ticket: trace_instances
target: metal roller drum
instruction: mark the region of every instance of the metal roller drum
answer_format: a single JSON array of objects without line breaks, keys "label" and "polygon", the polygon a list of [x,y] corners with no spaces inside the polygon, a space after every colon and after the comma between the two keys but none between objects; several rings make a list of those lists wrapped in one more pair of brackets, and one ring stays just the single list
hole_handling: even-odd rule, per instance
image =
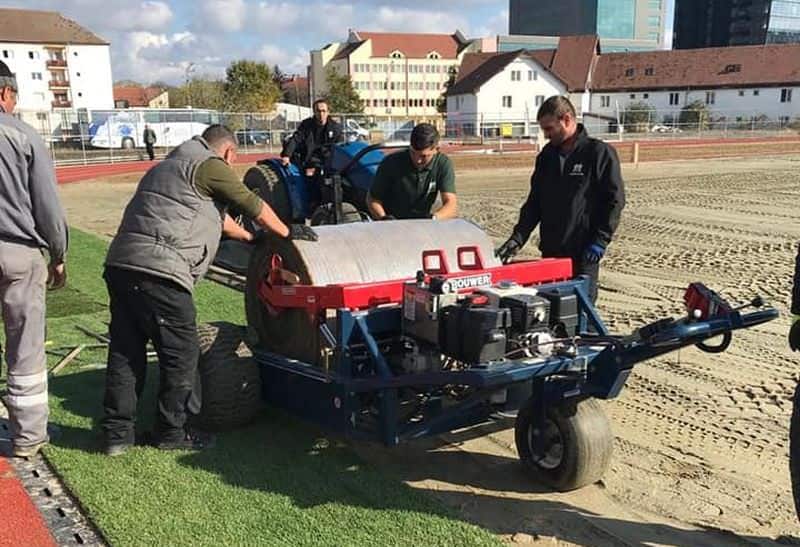
[{"label": "metal roller drum", "polygon": [[320,358],[320,343],[318,327],[304,310],[288,310],[275,314],[269,313],[257,296],[257,286],[268,270],[274,253],[281,256],[284,268],[298,275],[302,284],[321,286],[332,284],[373,282],[412,278],[422,267],[422,251],[442,249],[452,272],[457,270],[456,248],[467,246],[478,246],[486,267],[500,266],[500,262],[494,257],[492,241],[481,228],[467,221],[458,219],[447,221],[411,220],[347,224],[315,227],[319,237],[318,242],[290,241],[273,238],[266,239],[252,254],[247,276],[246,305],[248,323],[264,349],[307,362],[318,363]]}]

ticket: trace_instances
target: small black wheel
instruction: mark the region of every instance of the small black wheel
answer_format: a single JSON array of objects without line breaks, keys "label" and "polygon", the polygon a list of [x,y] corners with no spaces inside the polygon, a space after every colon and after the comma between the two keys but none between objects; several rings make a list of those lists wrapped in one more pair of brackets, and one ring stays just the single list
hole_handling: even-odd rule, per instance
[{"label": "small black wheel", "polygon": [[[326,204],[320,206],[315,209],[311,216],[310,221],[310,226],[329,225],[334,224],[334,214],[332,204]],[[342,203],[342,224],[360,222],[363,220],[362,215],[354,205],[349,203]]]},{"label": "small black wheel", "polygon": [[800,382],[796,388],[793,399],[793,407],[790,425],[789,440],[789,460],[791,480],[793,496],[796,512],[800,520]]},{"label": "small black wheel", "polygon": [[574,490],[595,482],[603,476],[610,462],[612,452],[613,436],[608,418],[596,399],[587,399],[577,402],[569,402],[546,409],[543,424],[535,423],[535,401],[531,397],[519,411],[515,425],[515,439],[519,457],[534,479],[560,491]]}]

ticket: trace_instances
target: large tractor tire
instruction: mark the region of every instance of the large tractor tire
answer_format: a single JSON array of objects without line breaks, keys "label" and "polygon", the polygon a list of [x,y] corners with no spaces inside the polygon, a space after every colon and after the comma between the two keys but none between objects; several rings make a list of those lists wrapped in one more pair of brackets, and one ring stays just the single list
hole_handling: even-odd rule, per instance
[{"label": "large tractor tire", "polygon": [[198,325],[198,335],[200,346],[200,354],[198,369],[201,405],[197,423],[201,428],[212,431],[225,430],[244,425],[252,421],[262,408],[261,387],[261,379],[258,367],[249,348],[245,343],[246,327],[223,322]]},{"label": "large tractor tire", "polygon": [[796,512],[799,519],[800,517],[800,383],[798,383],[794,395],[789,437],[789,458],[790,472],[793,496]]},{"label": "large tractor tire", "polygon": [[[311,216],[310,221],[311,226],[330,225],[335,224],[334,217],[333,204],[323,205],[315,209]],[[344,202],[342,205],[342,224],[360,222],[365,219],[361,212],[353,204]]]},{"label": "large tractor tire", "polygon": [[[279,218],[285,223],[290,223],[292,219],[291,203],[284,179],[276,167],[269,163],[264,163],[251,167],[246,173],[242,182],[252,191],[261,197],[274,211]],[[255,231],[251,220],[247,219],[243,223],[244,227],[253,232]]]},{"label": "large tractor tire", "polygon": [[532,397],[519,411],[515,426],[515,439],[519,457],[534,479],[560,491],[574,490],[595,482],[603,476],[611,460],[613,437],[608,418],[596,399],[588,399],[578,402],[569,402],[547,408],[543,423],[537,423],[535,416],[535,402]]}]

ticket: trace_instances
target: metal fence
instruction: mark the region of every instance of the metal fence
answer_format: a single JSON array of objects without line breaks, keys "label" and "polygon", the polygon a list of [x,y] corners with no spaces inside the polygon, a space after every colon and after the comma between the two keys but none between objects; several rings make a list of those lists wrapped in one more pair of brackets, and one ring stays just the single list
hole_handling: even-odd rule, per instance
[{"label": "metal fence", "polygon": [[[161,158],[181,142],[202,131],[209,123],[224,123],[236,133],[240,154],[270,154],[280,152],[284,140],[292,134],[301,120],[260,113],[236,113],[189,109],[149,110],[59,110],[50,112],[22,111],[17,115],[36,128],[47,144],[56,165],[64,165],[134,161],[147,159],[143,138],[145,123],[156,132],[155,154]],[[613,141],[692,138],[729,138],[797,136],[800,131],[800,118],[784,116],[772,118],[756,112],[714,112],[709,115],[681,115],[680,111],[665,113],[629,110],[612,116],[585,113],[581,120],[593,136]],[[535,120],[526,115],[514,117],[499,113],[462,113],[430,117],[371,116],[360,114],[341,114],[332,116],[343,124],[346,141],[407,142],[414,126],[423,121],[433,123],[441,130],[444,142],[452,144],[479,144],[500,147],[505,143],[524,142],[543,144],[543,137]]]},{"label": "metal fence", "polygon": [[[155,152],[157,157],[163,157],[174,147],[194,135],[199,134],[211,123],[221,123],[233,130],[237,138],[240,154],[270,154],[280,152],[285,139],[293,133],[301,120],[261,113],[238,113],[191,109],[168,109],[162,110],[127,109],[123,110],[96,110],[19,111],[17,115],[35,128],[47,144],[56,165],[78,165],[96,163],[112,163],[149,159],[143,139],[145,125],[149,126],[156,135]],[[345,139],[349,141],[359,140],[369,142],[407,141],[415,124],[421,121],[431,121],[443,128],[441,119],[415,119],[387,116],[368,116],[361,114],[341,114],[332,116],[343,125]]]}]

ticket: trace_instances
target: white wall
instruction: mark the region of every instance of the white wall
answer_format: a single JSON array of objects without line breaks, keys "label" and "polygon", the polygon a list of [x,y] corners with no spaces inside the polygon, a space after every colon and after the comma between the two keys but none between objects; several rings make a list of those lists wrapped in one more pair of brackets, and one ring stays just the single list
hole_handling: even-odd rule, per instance
[{"label": "white wall", "polygon": [[[506,65],[504,70],[497,74],[482,86],[477,94],[477,109],[486,119],[491,118],[497,119],[520,120],[529,119],[535,122],[538,109],[537,96],[541,102],[552,95],[563,94],[567,91],[564,85],[535,61],[525,58],[520,58]],[[503,96],[511,96],[511,107],[503,107]],[[512,81],[512,75],[513,71],[520,71],[521,81]],[[534,80],[529,79],[529,70],[534,73]]]},{"label": "white wall", "polygon": [[[0,43],[0,58],[16,76],[19,89],[17,109],[22,110],[50,110],[53,97],[49,89],[50,74],[46,67],[47,53],[42,46],[35,44]],[[41,74],[41,80],[32,78],[33,73]],[[29,52],[34,54],[35,59],[30,59]]]},{"label": "white wall", "polygon": [[70,83],[72,104],[72,108],[105,109],[114,108],[113,93],[113,84],[109,46],[103,45],[75,45],[66,47],[66,57]]},{"label": "white wall", "polygon": [[[65,72],[70,88],[61,91],[66,93],[72,108],[108,109],[113,108],[113,88],[110,59],[110,48],[106,45],[76,45],[64,47],[63,52],[67,65]],[[54,95],[49,85],[57,69],[48,69],[49,50],[39,44],[0,43],[0,58],[16,74],[19,90],[18,110],[51,110]],[[41,79],[34,79],[33,73],[41,74]],[[30,58],[31,52],[35,58]]]},{"label": "white wall", "polygon": [[[688,90],[612,93],[595,92],[591,94],[591,112],[615,117],[618,105],[620,111],[624,111],[631,102],[646,102],[656,109],[659,124],[667,115],[677,115],[682,107],[696,100],[706,102],[706,91],[714,92],[714,104],[708,105],[713,118],[724,117],[734,122],[738,116],[747,120],[752,116],[764,115],[773,120],[783,117],[795,118],[800,117],[800,85],[787,89],[792,89],[792,102],[780,103],[782,87],[772,88],[766,87],[740,89]],[[678,93],[679,105],[670,105],[670,93]],[[602,97],[609,97],[610,103],[608,107],[602,106]],[[744,93],[741,97],[740,90]],[[757,90],[758,94],[753,93]]]}]

